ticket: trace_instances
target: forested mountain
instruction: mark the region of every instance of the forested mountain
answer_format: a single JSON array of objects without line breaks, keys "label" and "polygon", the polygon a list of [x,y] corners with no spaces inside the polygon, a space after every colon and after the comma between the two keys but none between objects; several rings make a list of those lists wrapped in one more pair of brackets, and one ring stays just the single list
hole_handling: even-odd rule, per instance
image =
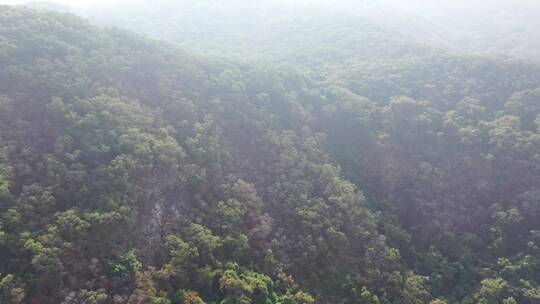
[{"label": "forested mountain", "polygon": [[[116,28],[102,29],[71,15],[0,6],[0,303],[349,303],[353,304],[380,303],[537,303],[540,299],[540,101],[540,67],[512,59],[453,55],[410,40],[408,35],[366,18],[350,18],[335,12],[306,11],[299,17],[296,8],[242,6],[242,12],[204,1],[190,5],[194,10],[147,7],[142,20],[132,11],[110,14],[110,22],[171,40],[174,44],[152,40]],[[156,20],[151,14],[162,16],[167,10],[172,18]],[[205,29],[198,26],[201,19],[211,22]]]},{"label": "forested mountain", "polygon": [[[428,276],[432,293],[444,296],[452,303],[498,303],[510,295],[519,303],[536,303],[537,299],[539,253],[537,249],[536,230],[538,226],[540,150],[540,97],[538,68],[511,62],[501,62],[478,58],[455,58],[442,56],[424,60],[405,61],[402,66],[380,67],[376,70],[362,69],[346,71],[336,80],[338,85],[327,90],[323,100],[332,104],[323,106],[324,131],[328,136],[328,149],[348,177],[367,193],[374,207],[384,214],[380,227],[392,245],[398,248],[409,265],[418,273]],[[480,280],[480,287],[474,296],[470,293]],[[483,292],[489,294],[486,301],[481,301]]]},{"label": "forested mountain", "polygon": [[[436,1],[414,0],[298,0],[294,1],[278,0],[261,0],[257,1],[231,0],[220,1],[208,0],[191,1],[185,0],[160,0],[152,3],[141,1],[98,6],[83,13],[98,24],[120,26],[158,38],[172,41],[187,49],[218,56],[231,55],[241,58],[247,56],[267,59],[269,55],[291,58],[303,58],[311,52],[318,51],[317,59],[337,53],[343,54],[345,45],[358,58],[369,48],[367,55],[379,57],[389,50],[397,50],[392,44],[401,43],[405,52],[416,46],[413,41],[463,54],[506,55],[540,63],[540,35],[537,30],[540,26],[540,2],[535,0],[440,0]],[[361,41],[370,41],[362,45]]]},{"label": "forested mountain", "polygon": [[163,43],[152,42],[117,30],[99,30],[74,17],[1,7],[1,34],[2,149],[1,262],[3,301],[10,303],[191,303],[213,302],[228,303],[302,303],[368,300],[397,303],[431,298],[420,279],[403,266],[397,251],[386,246],[382,235],[377,232],[375,215],[366,209],[364,197],[352,184],[342,179],[321,147],[324,135],[311,130],[309,113],[300,103],[306,83],[300,74],[198,59]]},{"label": "forested mountain", "polygon": [[[120,5],[102,8],[98,7],[88,13],[90,20],[99,25],[118,26],[146,34],[152,37],[173,42],[184,49],[205,55],[233,58],[237,60],[278,61],[319,69],[328,65],[339,66],[354,64],[361,60],[387,59],[398,56],[418,55],[428,51],[424,46],[414,43],[398,31],[353,13],[346,13],[338,9],[332,8],[325,9],[318,6],[311,6],[301,1],[295,4],[285,5],[278,1],[266,0],[254,2],[235,0],[220,2],[205,0],[196,2],[183,0],[177,1],[161,0],[158,5],[143,2],[132,6]],[[106,11],[113,12],[106,15]]]},{"label": "forested mountain", "polygon": [[488,55],[503,55],[512,56],[540,63],[540,35],[536,30],[540,25],[540,2],[533,0],[481,0],[469,1],[465,0],[437,1],[410,0],[406,1],[390,0],[382,0],[386,7],[378,10],[383,14],[376,15],[390,25],[402,29],[402,32],[418,38],[431,44],[441,46],[462,53],[472,53]]}]

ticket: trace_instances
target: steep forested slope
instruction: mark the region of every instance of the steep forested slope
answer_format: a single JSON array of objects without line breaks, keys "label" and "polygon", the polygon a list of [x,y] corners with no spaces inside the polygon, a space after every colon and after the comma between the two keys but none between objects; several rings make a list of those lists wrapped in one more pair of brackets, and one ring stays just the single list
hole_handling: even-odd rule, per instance
[{"label": "steep forested slope", "polygon": [[[70,15],[46,14],[5,7],[0,8],[0,147],[0,284],[3,300],[20,303],[284,303],[537,303],[540,299],[540,68],[511,59],[500,60],[473,56],[454,56],[413,43],[404,36],[363,19],[310,14],[294,19],[295,11],[281,13],[282,19],[270,20],[266,14],[245,8],[253,23],[204,6],[208,2],[198,2],[217,25],[202,29],[195,20],[204,17],[195,11],[164,10],[172,15],[150,34],[161,35],[202,54],[259,59],[261,63],[241,64],[189,55],[168,44],[152,41],[115,29],[99,30]],[[178,16],[193,20],[193,27],[177,27]],[[156,19],[136,20],[127,26],[147,26]],[[241,29],[235,25],[240,19],[249,23]],[[165,11],[154,5],[159,17]]]},{"label": "steep forested slope", "polygon": [[195,5],[183,1],[163,2],[161,7],[135,9],[106,22],[120,25],[166,39],[205,54],[246,58],[291,64],[317,83],[314,88],[307,87],[298,99],[312,117],[314,129],[327,135],[324,146],[347,177],[366,193],[371,207],[383,216],[378,228],[402,254],[410,267],[423,275],[433,294],[453,303],[516,301],[521,304],[537,301],[539,284],[535,226],[540,222],[538,215],[539,140],[538,129],[540,68],[512,59],[492,59],[475,56],[452,56],[415,43],[409,37],[462,52],[506,53],[534,59],[534,18],[537,5],[522,0],[511,9],[505,3],[464,3],[442,6],[435,3],[420,3],[406,7],[388,0],[385,4],[365,2],[363,7],[343,1],[340,9],[330,5],[325,13],[313,6],[283,6],[271,1],[249,5],[241,1],[229,1],[227,6],[204,0]]},{"label": "steep forested slope", "polygon": [[539,223],[540,191],[540,121],[539,68],[510,61],[504,62],[478,58],[436,56],[422,61],[404,60],[401,65],[382,66],[345,71],[335,79],[334,86],[324,90],[321,110],[321,126],[328,137],[328,150],[349,178],[365,191],[373,208],[380,210],[386,219],[381,222],[381,230],[417,272],[428,277],[432,292],[447,299],[450,303],[497,303],[511,296],[519,303],[533,303],[538,300],[538,271],[539,259],[537,229]]},{"label": "steep forested slope", "polygon": [[309,113],[299,103],[306,81],[295,72],[276,72],[224,62],[202,61],[165,44],[150,41],[116,30],[99,30],[70,15],[48,14],[2,6],[0,10],[0,113],[1,167],[0,243],[1,303],[203,303],[325,303],[368,301],[387,303],[413,303],[432,299],[420,279],[402,266],[398,251],[388,248],[376,228],[375,216],[366,208],[364,196],[342,177],[320,146],[324,136],[311,130]]}]

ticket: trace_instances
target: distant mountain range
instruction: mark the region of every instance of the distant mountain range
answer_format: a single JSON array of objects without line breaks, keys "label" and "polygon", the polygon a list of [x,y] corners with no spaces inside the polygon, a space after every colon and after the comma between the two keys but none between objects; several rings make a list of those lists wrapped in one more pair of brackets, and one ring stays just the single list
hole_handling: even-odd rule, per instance
[{"label": "distant mountain range", "polygon": [[[97,4],[84,10],[53,2],[45,1],[30,2],[22,5],[35,9],[77,13],[100,25],[118,26],[177,43],[184,47],[193,47],[195,51],[215,49],[220,51],[243,48],[245,44],[264,46],[264,41],[269,41],[267,35],[275,29],[280,31],[294,25],[286,20],[287,16],[284,12],[297,12],[319,10],[323,12],[332,11],[337,15],[347,16],[349,20],[360,17],[374,24],[402,34],[410,39],[458,53],[509,56],[540,63],[540,35],[536,31],[540,26],[540,2],[527,0],[507,1],[430,1],[410,0],[406,1],[386,0],[379,1],[365,0],[360,2],[345,0],[332,2],[322,1],[297,1],[293,4],[276,0],[264,0],[248,4],[243,1],[231,0],[218,2],[213,1],[158,0],[145,4],[141,2],[121,3],[111,3],[106,6]],[[226,31],[233,30],[239,36],[223,38]],[[245,24],[250,18],[256,26]],[[291,33],[285,30],[285,35],[295,33],[293,26]],[[263,43],[256,42],[256,38],[261,38]]]}]

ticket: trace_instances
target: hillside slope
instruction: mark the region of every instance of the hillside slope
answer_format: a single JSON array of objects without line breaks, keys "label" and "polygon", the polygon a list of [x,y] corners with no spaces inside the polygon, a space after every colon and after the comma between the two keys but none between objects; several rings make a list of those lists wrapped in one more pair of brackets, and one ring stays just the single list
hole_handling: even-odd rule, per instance
[{"label": "hillside slope", "polygon": [[[285,63],[299,70],[317,84],[304,90],[305,96],[298,99],[313,117],[313,128],[327,135],[324,147],[333,162],[340,165],[344,174],[366,193],[370,207],[381,214],[379,229],[402,254],[410,268],[423,275],[433,294],[453,303],[500,302],[504,300],[528,303],[535,301],[539,283],[537,273],[535,227],[540,220],[537,215],[539,163],[537,118],[539,113],[539,67],[507,57],[499,59],[467,55],[459,56],[432,49],[426,45],[442,47],[458,53],[505,54],[531,59],[535,56],[522,56],[509,47],[522,48],[532,54],[536,51],[534,35],[537,2],[524,0],[511,5],[504,1],[476,2],[374,1],[339,1],[334,4],[322,1],[301,1],[295,5],[269,1],[253,3],[232,0],[227,2],[201,1],[196,4],[185,1],[162,1],[160,6],[149,5],[124,11],[122,6],[111,10],[113,18],[93,20],[122,26],[176,43],[199,53],[277,65]],[[509,229],[509,225],[520,225],[519,232]]]},{"label": "hillside slope", "polygon": [[[477,56],[455,56],[420,45],[400,34],[363,19],[335,18],[313,14],[294,18],[295,11],[285,12],[286,19],[262,24],[250,34],[271,26],[265,36],[245,35],[236,26],[221,27],[232,16],[209,10],[216,23],[214,30],[175,27],[174,19],[185,14],[194,20],[204,15],[173,11],[157,34],[179,33],[188,49],[202,53],[205,57],[192,56],[172,45],[150,40],[116,29],[98,29],[71,15],[1,7],[0,12],[0,168],[0,284],[2,300],[17,303],[439,303],[536,303],[540,298],[540,67],[511,59],[496,59]],[[242,56],[238,63],[212,57]]]},{"label": "hillside slope", "polygon": [[333,303],[375,299],[383,303],[411,303],[431,299],[420,279],[402,266],[397,250],[388,248],[376,229],[375,216],[365,207],[365,198],[352,184],[342,179],[321,147],[322,136],[310,129],[310,116],[297,100],[301,97],[305,79],[293,72],[276,72],[224,62],[207,61],[182,53],[173,47],[116,30],[99,30],[68,14],[42,13],[2,6],[0,10],[0,63],[1,149],[0,262],[2,303],[203,303],[301,303]]}]

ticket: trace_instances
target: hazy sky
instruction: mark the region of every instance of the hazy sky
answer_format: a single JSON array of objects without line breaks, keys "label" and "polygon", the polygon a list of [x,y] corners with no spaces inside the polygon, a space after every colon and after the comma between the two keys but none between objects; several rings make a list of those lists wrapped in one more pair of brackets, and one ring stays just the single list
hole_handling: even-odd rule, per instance
[{"label": "hazy sky", "polygon": [[[362,8],[373,5],[378,6],[386,4],[394,8],[403,11],[413,11],[417,13],[422,13],[426,10],[433,11],[438,11],[444,15],[453,11],[457,11],[461,14],[472,13],[476,13],[475,8],[480,8],[485,9],[487,5],[493,10],[499,9],[508,10],[522,9],[540,11],[540,0],[266,0],[275,3],[300,5],[311,4],[316,4],[333,7],[344,7],[348,9],[355,8]],[[86,11],[85,8],[89,8],[95,5],[106,7],[120,3],[125,6],[136,6],[144,2],[152,3],[152,0],[44,0],[0,0],[0,4],[18,4],[30,2],[52,2],[66,5],[84,10],[78,12]],[[255,3],[259,0],[229,0],[235,2],[245,1],[248,3]]]},{"label": "hazy sky", "polygon": [[[509,4],[526,3],[532,4],[536,3],[540,6],[540,1],[536,0],[385,0],[382,2],[390,2],[411,4],[418,5],[440,6],[449,5],[460,5],[475,3],[479,4],[494,3],[500,4],[501,3]],[[126,3],[134,3],[145,0],[48,0],[51,2],[59,3],[67,5],[76,6],[80,5],[107,4],[123,2]],[[373,0],[310,0],[275,0],[276,2],[289,3],[301,2],[312,3],[322,3],[333,4],[343,2],[350,4],[353,3],[360,4],[369,2],[373,2]],[[0,0],[0,4],[18,4],[30,2],[40,2],[43,0]],[[380,1],[375,1],[376,3]]]},{"label": "hazy sky", "polygon": [[[104,2],[106,1],[99,0],[95,1],[97,0],[90,1],[92,0],[60,0],[56,1],[53,1],[57,3],[70,4],[87,4],[93,2]],[[5,4],[18,4],[30,2],[32,1],[22,0],[0,0],[0,3]]]},{"label": "hazy sky", "polygon": [[[100,4],[100,3],[113,2],[110,0],[56,0],[54,1],[49,1],[52,2],[66,4],[70,5],[85,4],[95,3]],[[7,4],[19,4],[23,3],[34,2],[35,1],[23,0],[0,0],[0,3]]]},{"label": "hazy sky", "polygon": [[[59,3],[71,6],[87,6],[97,4],[109,4],[111,3],[126,2],[130,0],[54,0],[49,2]],[[23,3],[34,2],[35,1],[33,0],[0,0],[0,4],[19,4]]]}]

